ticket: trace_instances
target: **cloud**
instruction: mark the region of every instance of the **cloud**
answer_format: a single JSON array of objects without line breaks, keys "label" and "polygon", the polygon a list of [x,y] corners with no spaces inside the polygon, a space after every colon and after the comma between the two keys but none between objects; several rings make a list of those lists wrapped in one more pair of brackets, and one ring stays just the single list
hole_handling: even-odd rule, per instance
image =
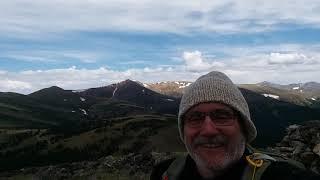
[{"label": "cloud", "polygon": [[77,50],[32,50],[28,51],[22,50],[12,51],[3,52],[0,56],[0,58],[7,59],[13,59],[19,61],[31,62],[52,63],[56,63],[60,61],[70,60],[74,60],[85,63],[94,63],[98,61],[103,55],[97,52],[89,52]]},{"label": "cloud", "polygon": [[269,57],[268,63],[271,64],[283,64],[287,65],[294,64],[301,64],[305,62],[306,62],[307,58],[308,57],[303,54],[293,53],[271,53]]},{"label": "cloud", "polygon": [[[79,69],[74,66],[73,67],[62,69],[40,70],[32,70],[17,72],[10,72],[0,77],[0,92],[12,91],[21,93],[26,94],[33,92],[40,89],[52,86],[57,86],[61,87],[65,89],[81,89],[104,86],[113,83],[119,82],[126,79],[130,79],[137,80],[145,82],[162,81],[167,80],[177,80],[179,79],[186,80],[187,74],[173,71],[171,67],[167,68],[154,68],[134,69],[130,69],[122,71],[117,71],[113,70],[103,67],[96,69]],[[188,73],[188,79],[191,78],[193,73]]]},{"label": "cloud", "polygon": [[259,53],[257,54],[244,56],[235,58],[234,63],[239,64],[244,67],[256,67],[254,68],[262,67],[266,68],[270,67],[274,68],[275,67],[282,67],[286,66],[289,68],[291,68],[295,66],[300,66],[301,69],[305,67],[311,66],[314,65],[319,65],[320,63],[319,59],[320,55],[320,53],[312,52],[271,52],[269,53]]},{"label": "cloud", "polygon": [[1,91],[6,92],[6,91],[21,92],[27,91],[32,89],[32,85],[28,82],[19,81],[15,80],[11,80],[7,79],[8,80],[0,80],[0,87]]},{"label": "cloud", "polygon": [[[320,54],[319,52],[320,46],[315,44],[314,45],[304,46],[296,44],[282,44],[278,45],[266,45],[252,48],[243,46],[239,47],[235,46],[227,47],[212,47],[218,53],[224,52],[227,56],[219,58],[219,62],[224,64],[221,66],[212,67],[208,61],[204,61],[201,52],[199,51],[184,53],[185,57],[195,64],[191,67],[207,67],[209,68],[187,69],[189,71],[198,70],[199,73],[204,73],[213,70],[223,71],[233,79],[237,83],[255,83],[264,81],[268,81],[281,84],[314,81],[319,81],[314,77],[320,77]],[[191,65],[188,61],[186,61],[185,66]]]},{"label": "cloud", "polygon": [[[320,45],[305,46],[292,44],[282,44],[271,46],[267,45],[254,47],[236,46],[225,47],[221,46],[210,46],[218,53],[222,52],[228,54],[222,58],[212,52],[208,53],[207,51],[191,50],[182,51],[180,55],[181,61],[177,61],[174,57],[173,60],[174,64],[146,66],[139,68],[132,68],[124,70],[118,70],[108,67],[101,67],[90,69],[73,66],[66,68],[44,70],[44,69],[13,72],[0,70],[0,92],[7,91],[12,91],[27,94],[37,90],[55,85],[67,89],[83,89],[108,85],[112,83],[116,83],[126,79],[137,80],[143,82],[175,81],[180,80],[193,81],[201,75],[213,70],[225,72],[236,83],[254,83],[266,81],[283,84],[313,81],[319,81],[316,77],[320,77]],[[173,56],[177,57],[175,53]]]},{"label": "cloud", "polygon": [[200,51],[194,51],[192,52],[183,52],[183,57],[182,57],[185,62],[186,68],[187,70],[194,71],[203,71],[211,69],[214,67],[223,67],[224,65],[223,63],[219,62],[211,62],[213,63],[208,62],[203,59],[202,54]]},{"label": "cloud", "polygon": [[203,0],[191,2],[186,2],[182,0],[172,1],[158,1],[140,0],[142,1],[118,0],[101,1],[71,0],[67,1],[57,0],[48,1],[34,0],[10,0],[12,1],[0,1],[0,32],[5,37],[28,36],[36,38],[40,35],[54,36],[59,37],[59,33],[69,32],[110,31],[168,32],[182,34],[186,33],[199,32],[238,33],[243,33],[267,31],[282,28],[286,28],[285,24],[296,24],[313,27],[319,27],[320,21],[319,17],[320,13],[320,5],[317,0],[310,0],[298,1],[284,0],[280,2],[275,0],[271,0],[267,1],[261,0],[254,1],[250,0],[235,0],[217,1]]},{"label": "cloud", "polygon": [[[37,90],[55,85],[67,89],[73,89],[71,90],[99,87],[119,82],[126,79],[139,80],[137,81],[143,82],[177,81],[178,80],[193,81],[201,75],[212,70],[193,71],[186,69],[184,65],[179,66],[163,67],[156,67],[154,68],[148,67],[140,69],[131,69],[120,71],[118,71],[103,67],[95,69],[80,69],[74,66],[69,68],[61,69],[42,70],[14,72],[7,72],[6,74],[0,75],[0,92],[11,91],[26,94],[33,92]],[[284,68],[280,65],[270,65],[270,64],[253,67],[248,65],[240,59],[237,61],[231,61],[224,66],[214,69],[216,70],[224,72],[236,83],[255,83],[265,81],[269,81],[277,83],[289,83],[298,82],[317,81],[316,77],[320,77],[320,64],[316,64],[304,66],[294,64],[291,68]]]}]

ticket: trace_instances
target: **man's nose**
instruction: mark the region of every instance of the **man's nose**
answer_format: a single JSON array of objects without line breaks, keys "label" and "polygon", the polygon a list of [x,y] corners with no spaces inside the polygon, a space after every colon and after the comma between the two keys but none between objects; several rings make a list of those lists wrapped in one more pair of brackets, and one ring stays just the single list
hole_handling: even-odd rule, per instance
[{"label": "man's nose", "polygon": [[210,117],[208,115],[206,116],[201,128],[200,134],[203,136],[210,136],[215,135],[219,133],[219,130]]}]

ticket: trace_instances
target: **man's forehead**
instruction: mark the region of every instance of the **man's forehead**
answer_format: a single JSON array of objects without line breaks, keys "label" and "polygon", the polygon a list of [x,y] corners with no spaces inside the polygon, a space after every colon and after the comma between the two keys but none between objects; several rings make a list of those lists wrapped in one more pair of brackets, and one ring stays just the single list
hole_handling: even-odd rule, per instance
[{"label": "man's forehead", "polygon": [[189,111],[204,111],[218,109],[222,109],[226,110],[233,111],[233,108],[228,105],[222,103],[216,102],[202,102],[204,103],[200,103],[191,108]]}]

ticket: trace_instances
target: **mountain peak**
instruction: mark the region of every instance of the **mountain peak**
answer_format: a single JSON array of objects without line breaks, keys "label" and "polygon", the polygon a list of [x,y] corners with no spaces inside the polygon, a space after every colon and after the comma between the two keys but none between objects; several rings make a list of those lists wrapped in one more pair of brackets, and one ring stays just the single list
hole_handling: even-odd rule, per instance
[{"label": "mountain peak", "polygon": [[[136,81],[129,79],[125,79],[127,80],[122,81],[122,83],[136,83]],[[121,83],[121,82],[120,81],[120,83]]]},{"label": "mountain peak", "polygon": [[48,88],[44,88],[46,89],[57,90],[64,90],[64,89],[57,86],[52,86]]},{"label": "mountain peak", "polygon": [[51,93],[56,92],[54,93],[61,92],[65,91],[65,90],[57,86],[50,86],[52,87],[42,89],[32,93],[29,95],[33,95],[47,93]]},{"label": "mountain peak", "polygon": [[130,80],[131,79],[127,79],[125,80],[120,82],[115,85],[120,86],[128,86],[132,85],[137,86],[135,85],[143,86],[143,84],[138,81]]}]

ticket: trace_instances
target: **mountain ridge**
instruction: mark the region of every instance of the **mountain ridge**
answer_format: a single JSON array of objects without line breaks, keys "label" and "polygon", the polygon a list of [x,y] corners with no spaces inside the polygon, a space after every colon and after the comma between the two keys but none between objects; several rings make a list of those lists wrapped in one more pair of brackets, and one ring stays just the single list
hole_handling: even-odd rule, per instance
[{"label": "mountain ridge", "polygon": [[[57,87],[49,87],[29,95],[23,95],[15,93],[0,93],[0,170],[15,169],[20,169],[25,166],[63,163],[98,158],[104,155],[112,155],[119,156],[130,153],[159,152],[179,152],[184,151],[184,147],[179,136],[177,125],[177,115],[181,96],[176,97],[165,95],[147,88],[141,82],[126,80],[112,85],[79,91],[67,90]],[[308,105],[299,105],[289,102],[283,101],[281,95],[278,100],[271,96],[266,96],[261,92],[257,92],[239,87],[249,106],[251,118],[257,128],[258,136],[252,144],[258,147],[266,147],[279,142],[284,135],[286,127],[292,124],[300,124],[307,121],[320,119],[320,106],[312,108]],[[161,83],[162,86],[170,84],[182,92],[191,82],[176,82]],[[260,91],[267,89],[279,91],[279,89],[259,86]]]}]

